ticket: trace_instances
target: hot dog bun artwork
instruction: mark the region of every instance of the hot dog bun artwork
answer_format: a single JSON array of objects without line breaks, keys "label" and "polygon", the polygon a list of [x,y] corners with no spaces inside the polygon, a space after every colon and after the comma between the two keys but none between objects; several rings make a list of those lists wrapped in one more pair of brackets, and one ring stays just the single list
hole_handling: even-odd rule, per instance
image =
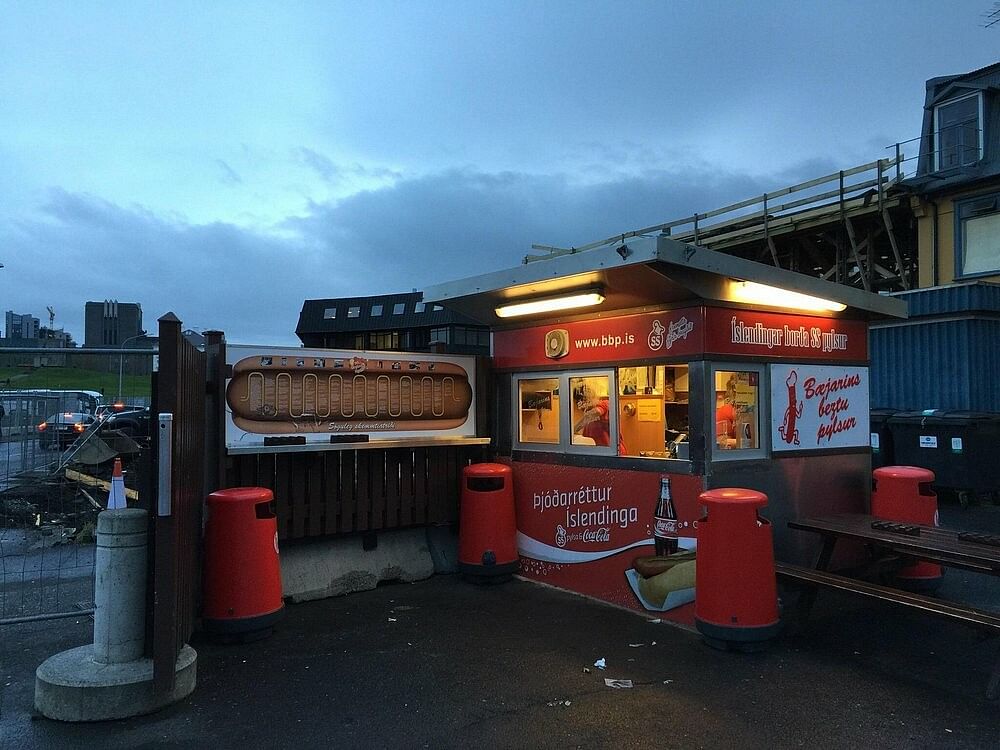
[{"label": "hot dog bun artwork", "polygon": [[459,365],[443,361],[381,357],[332,357],[309,355],[257,355],[239,359],[233,366],[232,377],[226,389],[226,400],[236,427],[246,432],[260,434],[333,433],[346,430],[366,432],[373,431],[446,430],[463,425],[469,418],[473,395],[467,371]]},{"label": "hot dog bun artwork", "polygon": [[625,571],[626,578],[641,605],[646,609],[652,611],[668,611],[692,602],[695,594],[696,558],[696,538],[679,537],[680,548],[678,552],[668,555],[648,555],[635,558],[631,569]]}]

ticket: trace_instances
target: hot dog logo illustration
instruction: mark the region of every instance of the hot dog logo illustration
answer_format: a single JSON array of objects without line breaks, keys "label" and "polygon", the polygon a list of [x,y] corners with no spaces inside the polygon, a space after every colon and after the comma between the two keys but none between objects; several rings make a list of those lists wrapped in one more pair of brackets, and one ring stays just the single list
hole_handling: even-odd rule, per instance
[{"label": "hot dog logo illustration", "polygon": [[694,323],[688,320],[686,316],[669,323],[669,327],[665,327],[661,321],[654,319],[650,332],[647,337],[647,343],[650,350],[657,351],[663,348],[670,350],[676,341],[686,339],[694,329]]},{"label": "hot dog logo illustration", "polygon": [[658,350],[663,347],[665,329],[662,323],[658,320],[654,320],[652,324],[652,328],[647,338],[647,343],[650,349],[654,351]]},{"label": "hot dog logo illustration", "polygon": [[233,367],[233,374],[226,391],[226,400],[236,426],[245,432],[261,434],[332,433],[349,429],[368,431],[445,430],[460,426],[468,420],[472,399],[472,390],[466,370],[459,365],[437,361],[380,359],[355,357],[344,359],[315,358],[309,367],[305,360],[257,356],[240,359]]},{"label": "hot dog logo illustration", "polygon": [[797,372],[793,369],[786,380],[786,385],[788,389],[788,404],[784,413],[783,422],[778,428],[779,433],[786,443],[800,445],[799,432],[796,426],[796,420],[802,416],[803,403],[798,400],[796,387],[797,381]]}]

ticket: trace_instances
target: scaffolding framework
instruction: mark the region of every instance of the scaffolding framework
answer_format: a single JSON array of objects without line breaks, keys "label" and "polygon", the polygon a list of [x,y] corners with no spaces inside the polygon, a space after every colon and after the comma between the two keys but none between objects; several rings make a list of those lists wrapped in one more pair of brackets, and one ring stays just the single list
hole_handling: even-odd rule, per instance
[{"label": "scaffolding framework", "polygon": [[874,292],[908,290],[916,285],[916,232],[907,194],[897,187],[902,178],[903,155],[897,152],[894,158],[877,160],[706,212],[625,233],[577,247],[564,248],[535,244],[532,249],[544,253],[525,256],[524,263],[625,243],[632,237],[666,234],[676,240]]}]

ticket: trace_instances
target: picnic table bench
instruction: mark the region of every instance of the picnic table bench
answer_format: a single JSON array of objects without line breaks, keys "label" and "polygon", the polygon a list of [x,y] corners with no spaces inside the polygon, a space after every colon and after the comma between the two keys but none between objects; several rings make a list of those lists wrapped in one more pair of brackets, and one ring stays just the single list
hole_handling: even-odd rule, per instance
[{"label": "picnic table bench", "polygon": [[[806,585],[800,601],[800,613],[805,618],[811,608],[820,585],[916,609],[927,613],[957,621],[996,634],[1000,634],[1000,612],[988,611],[834,573],[828,570],[837,541],[842,538],[863,542],[874,547],[880,554],[894,556],[908,562],[923,560],[991,575],[1000,575],[1000,536],[911,524],[896,523],[861,514],[844,514],[812,519],[796,519],[788,522],[788,527],[820,534],[823,539],[823,546],[814,569],[782,563],[775,565],[778,577]],[[986,695],[991,700],[1000,697],[1000,658],[998,658],[990,677]]]}]

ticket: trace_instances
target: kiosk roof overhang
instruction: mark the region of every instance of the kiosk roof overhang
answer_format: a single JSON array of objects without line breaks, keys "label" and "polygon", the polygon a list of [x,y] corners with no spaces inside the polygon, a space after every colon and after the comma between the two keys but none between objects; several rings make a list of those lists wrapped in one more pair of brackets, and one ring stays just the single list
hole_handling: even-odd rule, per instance
[{"label": "kiosk roof overhang", "polygon": [[[599,287],[605,298],[602,304],[587,311],[592,317],[645,308],[703,303],[738,304],[731,294],[732,281],[749,281],[845,304],[847,309],[836,316],[860,318],[907,317],[907,304],[902,300],[872,293],[673,240],[666,236],[631,238],[626,244],[564,255],[507,269],[429,287],[424,291],[424,301],[437,303],[495,327],[556,316],[550,313],[513,320],[500,319],[494,310],[501,305]],[[775,305],[774,310],[790,311]]]}]

